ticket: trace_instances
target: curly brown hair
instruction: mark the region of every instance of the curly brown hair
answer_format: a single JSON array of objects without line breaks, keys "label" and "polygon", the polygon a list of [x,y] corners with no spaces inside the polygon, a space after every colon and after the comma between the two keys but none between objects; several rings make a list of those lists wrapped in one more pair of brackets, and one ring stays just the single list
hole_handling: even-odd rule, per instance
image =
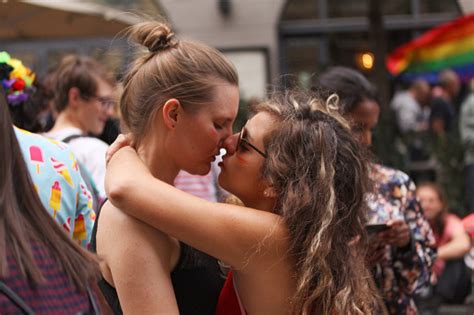
[{"label": "curly brown hair", "polygon": [[289,229],[290,243],[289,253],[295,264],[296,290],[291,302],[291,314],[373,314],[380,303],[369,272],[364,263],[366,232],[364,226],[366,222],[367,207],[364,196],[371,186],[368,175],[368,165],[364,150],[352,136],[348,124],[337,111],[338,97],[334,94],[325,101],[317,96],[287,91],[274,95],[269,101],[258,104],[250,110],[254,113],[264,111],[274,115],[279,120],[279,125],[265,137],[264,142],[267,155],[267,160],[263,167],[263,177],[270,181],[278,195],[276,210],[284,219]]}]

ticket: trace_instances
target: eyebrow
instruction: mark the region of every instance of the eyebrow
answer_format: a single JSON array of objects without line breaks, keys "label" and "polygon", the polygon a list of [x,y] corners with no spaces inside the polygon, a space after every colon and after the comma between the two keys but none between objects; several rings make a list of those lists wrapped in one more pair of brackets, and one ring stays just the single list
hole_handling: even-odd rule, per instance
[{"label": "eyebrow", "polygon": [[233,119],[231,118],[225,117],[221,117],[223,118],[218,118],[218,120],[222,119],[224,123],[233,123]]}]

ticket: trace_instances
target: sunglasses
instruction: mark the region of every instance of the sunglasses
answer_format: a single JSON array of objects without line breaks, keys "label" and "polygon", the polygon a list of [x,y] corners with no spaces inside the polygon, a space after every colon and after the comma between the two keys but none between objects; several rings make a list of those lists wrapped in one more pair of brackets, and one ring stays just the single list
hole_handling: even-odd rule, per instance
[{"label": "sunglasses", "polygon": [[247,146],[248,147],[252,148],[254,150],[263,157],[265,158],[267,157],[266,153],[257,148],[257,147],[249,142],[246,138],[247,132],[245,128],[245,126],[240,132],[236,147],[236,151],[242,150],[244,151],[248,150]]}]

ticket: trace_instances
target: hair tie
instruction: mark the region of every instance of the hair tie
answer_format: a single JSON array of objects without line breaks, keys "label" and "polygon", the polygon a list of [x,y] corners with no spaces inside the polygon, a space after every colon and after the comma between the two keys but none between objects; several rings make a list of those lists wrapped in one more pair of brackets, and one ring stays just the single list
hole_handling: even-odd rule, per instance
[{"label": "hair tie", "polygon": [[170,32],[168,35],[164,34],[160,35],[158,39],[149,48],[150,53],[155,53],[161,50],[163,50],[174,46],[171,42],[174,38],[174,33]]},{"label": "hair tie", "polygon": [[339,97],[337,94],[333,93],[327,99],[325,104],[328,111],[328,112],[333,111],[339,111]]}]

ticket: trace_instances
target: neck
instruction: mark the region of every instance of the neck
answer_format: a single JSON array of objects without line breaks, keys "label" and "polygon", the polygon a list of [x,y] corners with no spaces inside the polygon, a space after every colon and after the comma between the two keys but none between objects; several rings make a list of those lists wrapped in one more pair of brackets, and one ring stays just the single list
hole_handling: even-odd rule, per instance
[{"label": "neck", "polygon": [[250,207],[251,208],[268,212],[274,212],[276,201],[274,198],[270,198],[262,197],[261,198],[254,200],[242,200],[242,201],[246,207]]},{"label": "neck", "polygon": [[166,152],[164,144],[164,140],[161,136],[160,138],[153,141],[142,142],[137,149],[137,153],[140,158],[148,168],[154,177],[159,179],[171,185],[173,185],[175,177],[178,175],[179,169],[175,164],[170,156]]},{"label": "neck", "polygon": [[50,132],[54,132],[67,128],[71,128],[71,127],[80,129],[84,132],[88,132],[87,131],[82,125],[78,118],[73,115],[69,109],[65,109],[65,110],[58,114],[57,118],[53,127]]}]

